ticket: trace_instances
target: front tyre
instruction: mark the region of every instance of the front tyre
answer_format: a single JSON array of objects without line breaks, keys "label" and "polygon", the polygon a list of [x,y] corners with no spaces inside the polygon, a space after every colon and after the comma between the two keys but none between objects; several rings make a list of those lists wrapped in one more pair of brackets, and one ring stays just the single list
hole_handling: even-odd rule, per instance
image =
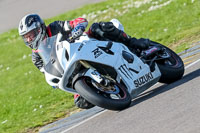
[{"label": "front tyre", "polygon": [[167,47],[161,44],[151,41],[151,45],[153,45],[160,46],[165,48],[165,54],[168,54],[170,57],[166,59],[156,61],[157,64],[161,72],[161,77],[159,81],[159,82],[163,83],[167,83],[168,84],[172,82],[174,82],[182,78],[182,77],[184,73],[184,64],[181,58],[173,51]]},{"label": "front tyre", "polygon": [[[131,102],[131,98],[128,92],[124,87],[117,83],[111,86],[108,86],[109,90],[110,91],[102,91],[102,88],[99,88],[99,87],[98,83],[95,83],[91,78],[87,77],[81,77],[75,82],[74,87],[78,93],[88,101],[95,105],[111,110],[121,110],[126,108],[129,107],[129,106]],[[113,92],[113,93],[111,92],[112,90]]]}]

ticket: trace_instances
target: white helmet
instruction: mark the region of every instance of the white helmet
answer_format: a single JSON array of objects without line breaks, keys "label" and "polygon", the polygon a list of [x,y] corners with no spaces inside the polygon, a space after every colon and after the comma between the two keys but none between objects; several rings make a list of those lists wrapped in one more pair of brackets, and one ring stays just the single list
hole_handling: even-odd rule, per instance
[{"label": "white helmet", "polygon": [[116,19],[113,19],[109,21],[112,22],[114,26],[120,30],[124,31],[124,27],[123,26],[120,22],[120,21]]},{"label": "white helmet", "polygon": [[[38,16],[40,15],[34,14],[29,14],[25,16],[24,16],[20,22],[19,25],[18,29],[19,35],[21,35],[24,41],[27,46],[33,49],[37,49],[39,45],[40,41],[42,41],[44,38],[46,34],[46,27],[44,21]],[[30,34],[30,31],[33,39],[30,41],[27,40],[27,37],[24,36],[28,35],[28,33]]]}]

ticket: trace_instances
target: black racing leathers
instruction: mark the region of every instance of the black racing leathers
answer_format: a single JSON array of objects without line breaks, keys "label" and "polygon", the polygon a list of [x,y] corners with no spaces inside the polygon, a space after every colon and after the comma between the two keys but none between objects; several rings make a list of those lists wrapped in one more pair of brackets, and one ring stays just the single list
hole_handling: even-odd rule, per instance
[{"label": "black racing leathers", "polygon": [[130,50],[137,49],[147,49],[149,44],[149,39],[145,39],[143,38],[137,39],[128,35],[123,31],[118,29],[114,26],[112,22],[102,22],[98,23],[93,23],[92,25],[87,32],[87,34],[91,37],[93,37],[100,40],[108,40],[108,39],[112,41],[120,42],[127,46]]}]

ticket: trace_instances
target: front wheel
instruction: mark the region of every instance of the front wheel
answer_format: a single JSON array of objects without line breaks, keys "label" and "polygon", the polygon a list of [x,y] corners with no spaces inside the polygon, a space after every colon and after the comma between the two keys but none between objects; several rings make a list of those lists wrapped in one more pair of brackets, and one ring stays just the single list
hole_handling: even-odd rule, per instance
[{"label": "front wheel", "polygon": [[173,51],[167,47],[161,44],[151,41],[151,45],[160,46],[160,47],[164,47],[165,51],[164,55],[169,55],[169,58],[164,59],[156,61],[157,64],[161,72],[161,77],[159,81],[159,82],[164,83],[170,83],[178,80],[181,79],[184,73],[184,64],[181,58]]},{"label": "front wheel", "polygon": [[109,86],[105,87],[97,83],[92,79],[88,77],[81,77],[75,82],[74,87],[78,93],[88,101],[95,105],[100,106],[100,107],[112,110],[121,110],[126,108],[130,105],[131,101],[131,98],[126,88],[121,85],[117,83],[115,83]]}]

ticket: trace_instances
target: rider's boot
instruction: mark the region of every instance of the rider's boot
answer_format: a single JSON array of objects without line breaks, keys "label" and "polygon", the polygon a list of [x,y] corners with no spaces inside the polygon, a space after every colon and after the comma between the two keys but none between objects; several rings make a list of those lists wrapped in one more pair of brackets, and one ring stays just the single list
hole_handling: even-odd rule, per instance
[{"label": "rider's boot", "polygon": [[139,49],[140,51],[143,50],[148,49],[150,41],[149,43],[149,39],[139,38],[141,39],[136,39],[135,37],[131,37],[124,32],[120,30],[116,32],[118,32],[119,33],[118,38],[118,42],[120,42],[124,44],[132,51]]},{"label": "rider's boot", "polygon": [[81,96],[78,94],[74,94],[74,102],[77,107],[83,109],[89,109],[95,106],[95,105],[92,104],[86,100]]}]

